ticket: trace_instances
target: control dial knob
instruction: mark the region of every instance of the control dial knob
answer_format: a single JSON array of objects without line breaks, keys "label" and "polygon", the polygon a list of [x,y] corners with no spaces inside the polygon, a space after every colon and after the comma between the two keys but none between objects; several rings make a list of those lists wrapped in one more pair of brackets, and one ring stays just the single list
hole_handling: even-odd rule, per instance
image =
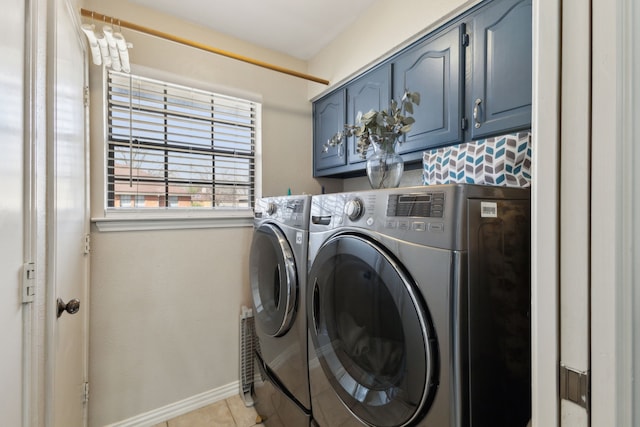
[{"label": "control dial knob", "polygon": [[344,208],[344,212],[351,221],[354,221],[360,218],[364,213],[364,207],[363,203],[360,199],[356,198],[347,201]]},{"label": "control dial knob", "polygon": [[275,203],[271,202],[270,202],[267,207],[267,209],[266,211],[269,216],[274,215],[277,211],[277,206]]}]

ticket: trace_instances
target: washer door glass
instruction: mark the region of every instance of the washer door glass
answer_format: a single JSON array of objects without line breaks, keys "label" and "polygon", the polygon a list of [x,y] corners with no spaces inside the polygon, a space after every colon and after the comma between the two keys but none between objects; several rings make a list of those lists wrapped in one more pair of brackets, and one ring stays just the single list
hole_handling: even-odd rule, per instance
[{"label": "washer door glass", "polygon": [[324,372],[337,394],[349,410],[365,424],[380,426],[402,426],[411,424],[429,409],[437,383],[437,355],[435,335],[426,307],[417,294],[415,286],[398,262],[376,243],[356,235],[344,234],[333,237],[322,246],[311,267],[309,278],[311,289],[308,295],[309,330],[317,356]]},{"label": "washer door glass", "polygon": [[280,229],[270,224],[264,224],[255,230],[250,253],[250,276],[252,296],[256,319],[256,325],[266,334],[276,337],[285,334],[290,328],[294,315],[298,286],[294,256],[288,241]]}]

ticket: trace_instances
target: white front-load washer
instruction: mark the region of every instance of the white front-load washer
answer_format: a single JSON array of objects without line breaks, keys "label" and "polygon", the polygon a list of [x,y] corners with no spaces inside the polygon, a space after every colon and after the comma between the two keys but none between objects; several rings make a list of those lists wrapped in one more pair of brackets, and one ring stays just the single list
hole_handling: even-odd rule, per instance
[{"label": "white front-load washer", "polygon": [[323,195],[312,197],[309,243],[309,269],[307,301],[311,401],[314,421],[321,427],[355,426],[488,427],[525,427],[531,415],[530,362],[530,200],[529,190],[468,185],[442,185]]},{"label": "white front-load washer", "polygon": [[309,425],[311,411],[308,372],[306,313],[305,306],[310,195],[263,198],[255,201],[254,230],[250,253],[250,272],[251,294],[258,342],[255,359],[258,375],[254,382],[254,406],[267,426],[301,427]]}]

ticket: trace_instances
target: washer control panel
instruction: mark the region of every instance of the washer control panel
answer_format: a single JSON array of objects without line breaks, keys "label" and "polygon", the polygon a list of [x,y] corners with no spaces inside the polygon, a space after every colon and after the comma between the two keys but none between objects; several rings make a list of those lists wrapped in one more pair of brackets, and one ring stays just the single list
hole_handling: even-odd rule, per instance
[{"label": "washer control panel", "polygon": [[338,229],[350,230],[349,232],[362,232],[375,236],[440,248],[463,250],[467,231],[470,200],[481,200],[491,208],[481,212],[481,219],[493,218],[496,214],[496,200],[513,199],[525,199],[529,197],[529,191],[525,189],[464,184],[445,184],[443,185],[421,186],[325,194],[313,196],[311,200],[309,233],[328,233]]},{"label": "washer control panel", "polygon": [[353,194],[346,193],[330,194],[314,197],[312,204],[311,224],[322,226],[329,229],[342,226],[354,226],[372,229],[378,228],[421,231],[442,232],[445,213],[445,191],[425,191],[422,187],[418,191],[414,188],[407,191],[390,190],[380,191],[370,191]]},{"label": "washer control panel", "polygon": [[449,218],[455,187],[440,187],[436,188],[418,187],[406,187],[401,189],[391,189],[364,191],[353,193],[337,193],[314,196],[311,203],[310,233],[323,232],[340,228],[364,230],[415,243],[440,247],[444,247],[450,239],[452,231],[448,224],[453,218]]},{"label": "washer control panel", "polygon": [[408,194],[392,194],[388,195],[386,217],[409,217],[432,218],[443,218],[444,210],[445,192],[436,192],[432,193],[428,192],[419,194],[414,193]]},{"label": "washer control panel", "polygon": [[266,220],[271,220],[294,227],[299,227],[308,228],[310,203],[310,196],[304,195],[288,196],[272,197],[257,199],[254,211],[254,217],[257,221]]}]

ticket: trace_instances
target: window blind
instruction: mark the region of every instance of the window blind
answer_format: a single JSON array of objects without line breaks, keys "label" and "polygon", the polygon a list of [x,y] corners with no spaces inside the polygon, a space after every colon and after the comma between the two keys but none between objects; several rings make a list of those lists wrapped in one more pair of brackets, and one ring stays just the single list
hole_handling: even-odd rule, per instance
[{"label": "window blind", "polygon": [[109,70],[107,76],[108,102],[107,181],[107,209],[251,209],[254,202],[256,127],[260,110],[258,103],[129,74]]}]

